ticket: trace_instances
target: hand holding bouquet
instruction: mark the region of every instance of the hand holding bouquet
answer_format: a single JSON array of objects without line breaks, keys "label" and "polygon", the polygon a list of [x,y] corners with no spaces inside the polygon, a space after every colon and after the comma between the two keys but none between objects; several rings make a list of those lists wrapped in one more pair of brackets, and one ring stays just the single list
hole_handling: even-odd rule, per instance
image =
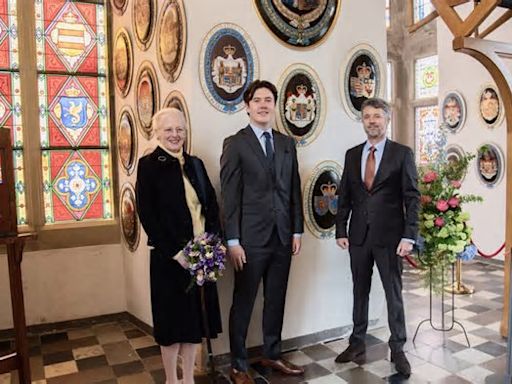
[{"label": "hand holding bouquet", "polygon": [[201,287],[206,282],[216,282],[221,275],[222,277],[222,272],[225,268],[226,250],[219,237],[215,234],[203,233],[187,243],[183,250],[183,254],[188,264],[188,269],[192,278],[191,282],[187,290],[191,289],[194,283]]}]

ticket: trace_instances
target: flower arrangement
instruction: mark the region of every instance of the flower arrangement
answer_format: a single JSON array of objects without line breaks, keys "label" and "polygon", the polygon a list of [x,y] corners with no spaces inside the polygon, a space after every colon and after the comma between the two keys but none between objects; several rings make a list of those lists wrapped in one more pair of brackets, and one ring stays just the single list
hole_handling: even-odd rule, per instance
[{"label": "flower arrangement", "polygon": [[442,290],[443,273],[449,270],[448,266],[453,263],[459,258],[463,260],[471,260],[476,254],[476,248],[471,242],[472,227],[468,224],[470,217],[468,212],[463,211],[462,207],[463,203],[482,201],[481,197],[473,195],[464,195],[460,193],[461,181],[465,175],[470,162],[475,156],[464,152],[458,160],[445,161],[421,167],[419,171],[420,180],[418,185],[421,195],[420,199],[419,230],[420,237],[417,245],[421,253],[419,259],[425,268],[423,269],[426,285],[431,284],[436,291]]},{"label": "flower arrangement", "polygon": [[203,233],[187,243],[183,251],[183,253],[188,263],[188,269],[192,279],[187,291],[191,289],[194,285],[203,286],[205,282],[216,282],[221,275],[222,277],[222,272],[225,268],[226,253],[226,249],[217,235],[207,233]]}]

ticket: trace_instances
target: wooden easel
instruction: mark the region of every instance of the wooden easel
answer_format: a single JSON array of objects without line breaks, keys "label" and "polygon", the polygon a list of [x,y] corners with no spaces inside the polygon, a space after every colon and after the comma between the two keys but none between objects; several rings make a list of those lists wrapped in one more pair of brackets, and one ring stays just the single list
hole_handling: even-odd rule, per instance
[{"label": "wooden easel", "polygon": [[19,378],[19,383],[26,384],[31,384],[31,378],[29,361],[28,344],[25,316],[21,270],[22,255],[25,238],[20,236],[0,237],[0,244],[5,244],[7,249],[7,253],[12,310],[12,314],[15,334],[15,351],[5,356],[0,356],[0,373],[6,373],[14,370],[18,370]]},{"label": "wooden easel", "polygon": [[[413,24],[412,13],[412,0],[409,0],[409,14],[410,22],[409,31],[413,32],[439,16],[446,24],[454,36],[453,49],[459,52],[466,53],[480,62],[490,73],[498,88],[503,101],[505,111],[507,130],[506,183],[506,196],[512,196],[512,73],[504,60],[512,60],[512,43],[497,42],[485,39],[490,33],[500,27],[512,17],[512,0],[480,0],[474,1],[474,9],[464,20],[460,17],[455,8],[459,5],[470,2],[472,0],[431,0],[435,10],[420,22]],[[500,330],[502,336],[506,337],[508,333],[510,256],[510,252],[512,244],[512,205],[510,199],[506,199],[506,218],[504,300],[504,305]],[[504,13],[483,31],[479,33],[478,28],[497,8],[506,9]]]},{"label": "wooden easel", "polygon": [[26,326],[21,271],[22,256],[25,239],[32,235],[18,235],[17,230],[16,207],[16,199],[14,187],[14,178],[12,150],[10,139],[11,135],[10,129],[0,128],[0,244],[5,244],[7,249],[7,259],[8,263],[12,312],[15,334],[15,350],[4,356],[0,356],[0,373],[6,373],[18,369],[19,383],[30,384],[31,380]]}]

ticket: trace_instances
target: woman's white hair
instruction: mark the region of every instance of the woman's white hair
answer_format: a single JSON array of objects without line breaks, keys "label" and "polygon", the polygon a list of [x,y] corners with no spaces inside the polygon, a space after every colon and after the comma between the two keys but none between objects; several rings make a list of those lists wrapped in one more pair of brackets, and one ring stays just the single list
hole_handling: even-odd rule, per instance
[{"label": "woman's white hair", "polygon": [[160,110],[152,116],[152,126],[154,131],[157,132],[160,128],[160,121],[163,117],[167,115],[171,115],[175,118],[181,119],[183,124],[183,128],[186,128],[186,121],[185,116],[182,111],[177,108],[173,107],[167,107]]}]

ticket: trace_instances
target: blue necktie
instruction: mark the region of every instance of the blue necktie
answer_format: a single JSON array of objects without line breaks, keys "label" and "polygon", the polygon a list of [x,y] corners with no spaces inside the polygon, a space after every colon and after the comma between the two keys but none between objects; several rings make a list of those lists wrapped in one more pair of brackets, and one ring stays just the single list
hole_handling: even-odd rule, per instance
[{"label": "blue necktie", "polygon": [[265,150],[267,159],[271,162],[273,161],[274,153],[271,140],[271,137],[269,132],[264,132],[263,135],[265,138]]}]

